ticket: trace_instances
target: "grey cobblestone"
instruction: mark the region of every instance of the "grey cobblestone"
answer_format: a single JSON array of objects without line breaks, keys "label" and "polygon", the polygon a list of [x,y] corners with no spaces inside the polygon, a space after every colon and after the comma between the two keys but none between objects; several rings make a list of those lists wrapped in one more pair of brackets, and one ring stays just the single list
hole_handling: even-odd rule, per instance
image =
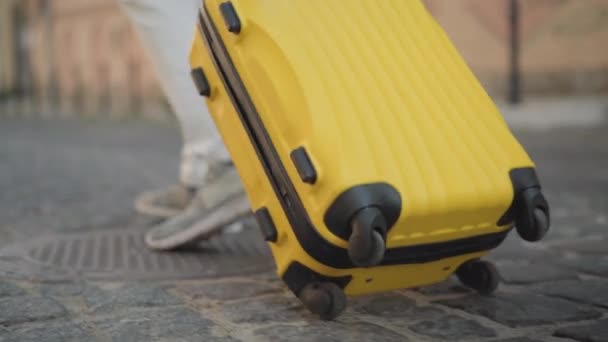
[{"label": "grey cobblestone", "polygon": [[207,341],[230,342],[235,340],[227,336],[217,336],[211,331],[215,324],[211,321],[202,317],[199,313],[187,308],[177,307],[178,308],[140,310],[136,312],[123,313],[109,319],[95,322],[96,327],[103,335],[107,336],[114,341],[172,341],[179,342],[202,341]]},{"label": "grey cobblestone", "polygon": [[518,262],[516,263],[509,263],[496,265],[500,274],[503,282],[509,284],[527,284],[543,282],[550,282],[560,280],[577,279],[577,274],[574,270],[566,269],[551,265],[547,263],[540,263]]},{"label": "grey cobblestone", "polygon": [[595,280],[573,281],[561,281],[543,285],[534,289],[537,291],[552,296],[558,297],[575,301],[587,303],[608,308],[608,280],[604,280],[594,279]]},{"label": "grey cobblestone", "polygon": [[63,270],[51,267],[30,261],[18,256],[0,256],[0,278],[24,279],[22,278],[31,279],[43,279],[46,281],[64,281],[67,279],[72,279],[76,276],[74,273],[67,270]]},{"label": "grey cobblestone", "polygon": [[[162,126],[140,122],[130,122],[112,123],[105,121],[96,122],[75,120],[3,120],[0,124],[1,154],[10,160],[4,159],[0,173],[0,214],[3,226],[14,232],[13,239],[24,239],[53,232],[84,231],[110,225],[118,219],[133,216],[133,198],[144,190],[149,190],[176,178],[176,171],[172,168],[178,164],[179,135],[176,126]],[[9,241],[0,241],[1,246]]]},{"label": "grey cobblestone", "polygon": [[42,297],[11,297],[13,298],[0,299],[0,326],[9,326],[21,323],[46,320],[62,317],[67,315],[67,310],[58,302],[50,298]]},{"label": "grey cobblestone", "polygon": [[78,296],[82,294],[88,286],[82,282],[63,282],[61,283],[42,284],[38,286],[42,294],[46,296],[57,297],[63,297]]},{"label": "grey cobblestone", "polygon": [[440,303],[447,306],[465,311],[469,313],[480,315],[509,326],[514,327],[520,327],[549,324],[553,324],[562,322],[579,321],[599,318],[602,314],[598,311],[586,305],[577,304],[563,299],[546,297],[539,295],[524,293],[519,294],[511,293],[508,294],[500,293],[492,297],[470,296],[459,299],[442,301]]},{"label": "grey cobblestone", "polygon": [[226,304],[222,307],[224,314],[229,321],[236,323],[249,323],[288,322],[301,321],[308,317],[312,317],[303,307],[301,303],[296,297],[289,298],[281,295],[275,295],[275,296],[259,298],[254,301],[243,301]]},{"label": "grey cobblestone", "polygon": [[393,331],[374,324],[361,322],[355,322],[346,324],[341,323],[327,324],[322,323],[312,324],[308,326],[298,326],[278,325],[266,328],[259,329],[255,331],[256,336],[263,338],[263,341],[290,342],[297,340],[311,342],[348,342],[371,341],[396,342],[406,342],[411,340]]},{"label": "grey cobblestone", "polygon": [[[608,238],[604,237],[599,237],[596,234],[590,238],[582,239],[567,239],[551,245],[552,248],[557,249],[567,250],[575,253],[594,256],[608,255]],[[592,228],[603,229],[603,234],[608,236],[608,224],[603,225],[598,225]]]},{"label": "grey cobblestone", "polygon": [[581,272],[597,276],[608,277],[608,256],[599,257],[597,256],[590,256],[586,255],[562,261],[562,265],[570,268],[575,269]]},{"label": "grey cobblestone", "polygon": [[[593,248],[590,252],[583,248],[589,246],[596,247],[595,244],[588,245],[583,241],[589,241],[590,239],[597,240],[598,236],[603,236],[606,240],[606,228],[608,223],[604,222],[590,221],[588,217],[582,220],[578,217],[568,216],[564,218],[559,218],[559,230],[554,230],[547,241],[552,241],[552,246],[557,249],[566,248],[571,251],[583,254],[605,254],[607,252]],[[569,208],[570,202],[559,206],[562,208]],[[565,215],[571,215],[570,212]]]},{"label": "grey cobblestone", "polygon": [[379,318],[388,325],[403,330],[409,329],[421,335],[437,339],[464,340],[472,338],[491,337],[495,337],[496,333],[491,329],[483,326],[477,322],[452,315],[446,314],[444,311],[434,307],[426,306],[419,306],[412,300],[396,293],[389,293],[363,297],[354,300],[351,304],[355,311],[364,314]]},{"label": "grey cobblestone", "polygon": [[432,296],[438,295],[453,294],[460,294],[473,292],[471,290],[460,283],[454,275],[445,281],[440,283],[422,287],[415,289],[415,291],[425,295]]},{"label": "grey cobblestone", "polygon": [[8,333],[3,338],[0,334],[0,342],[71,342],[94,341],[98,340],[96,336],[86,327],[80,324],[70,323],[65,324],[51,325],[42,327],[26,328],[15,330]]},{"label": "grey cobblestone", "polygon": [[505,339],[492,341],[495,342],[542,342],[542,341],[535,339],[531,339],[527,337],[515,337],[517,338],[513,338]]},{"label": "grey cobblestone", "polygon": [[178,286],[177,291],[185,295],[190,299],[194,300],[202,298],[221,301],[248,298],[261,295],[278,292],[282,290],[279,283],[269,283],[265,281],[249,281],[240,280],[236,281],[231,281],[207,283],[203,284],[190,283]]},{"label": "grey cobblestone", "polygon": [[418,307],[414,301],[398,294],[392,293],[388,294],[381,294],[373,296],[368,296],[354,299],[350,301],[349,305],[357,312],[382,318],[384,319],[395,320],[402,322],[409,322],[429,319],[443,315],[442,311],[438,309],[430,307]]},{"label": "grey cobblestone", "polygon": [[119,309],[138,307],[151,307],[173,305],[182,303],[176,298],[167,293],[164,289],[157,287],[141,284],[134,285],[132,284],[116,289],[108,290],[104,290],[94,287],[90,287],[85,290],[84,294],[87,306],[91,310],[95,312],[106,312]]},{"label": "grey cobblestone", "polygon": [[[136,122],[115,124],[107,122],[3,120],[0,124],[0,156],[3,162],[0,168],[0,280],[0,341],[181,341],[346,341],[440,341],[459,340],[493,342],[584,341],[606,341],[606,298],[602,280],[575,280],[574,275],[608,277],[608,251],[605,247],[608,230],[608,173],[607,126],[581,130],[567,129],[542,133],[520,133],[522,143],[532,152],[552,207],[553,228],[545,243],[527,245],[514,233],[487,259],[497,261],[506,283],[494,297],[482,297],[462,286],[453,278],[444,283],[418,289],[349,299],[349,309],[337,321],[326,323],[309,313],[270,271],[252,278],[220,279],[216,282],[167,280],[164,284],[155,280],[118,286],[119,279],[78,283],[76,279],[87,275],[72,271],[63,271],[32,260],[2,254],[6,249],[37,235],[110,229],[134,228],[133,198],[143,191],[176,181],[180,147],[178,126],[165,127]],[[212,274],[217,270],[205,268],[200,272]],[[146,218],[137,229],[151,224]],[[510,339],[504,336],[523,336]]]},{"label": "grey cobblestone", "polygon": [[465,340],[474,338],[493,337],[497,336],[495,330],[483,326],[478,322],[451,315],[446,315],[414,324],[410,326],[411,330],[419,334],[442,340],[457,341]]},{"label": "grey cobblestone", "polygon": [[498,262],[502,261],[519,262],[532,262],[545,263],[549,260],[553,260],[556,256],[554,251],[536,248],[524,243],[515,231],[512,231],[508,236],[506,240],[498,247],[485,257],[488,260]]},{"label": "grey cobblestone", "polygon": [[605,320],[600,320],[593,323],[583,325],[567,327],[557,329],[554,335],[558,337],[568,338],[583,342],[604,342],[608,341],[608,319],[603,319]]},{"label": "grey cobblestone", "polygon": [[5,297],[10,297],[17,296],[25,294],[25,291],[16,285],[5,281],[0,281],[0,298]]}]

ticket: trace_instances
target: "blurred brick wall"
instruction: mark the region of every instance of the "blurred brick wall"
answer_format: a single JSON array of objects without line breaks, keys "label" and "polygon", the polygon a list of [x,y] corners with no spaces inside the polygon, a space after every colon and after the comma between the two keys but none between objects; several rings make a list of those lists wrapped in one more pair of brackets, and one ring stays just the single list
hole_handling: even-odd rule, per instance
[{"label": "blurred brick wall", "polygon": [[138,114],[157,115],[166,109],[166,102],[158,84],[156,76],[132,27],[115,0],[22,0],[22,5],[26,7],[29,27],[31,31],[30,58],[33,75],[33,92],[43,99],[53,99],[61,111],[83,114],[106,114],[120,116]]},{"label": "blurred brick wall", "polygon": [[[164,100],[153,71],[130,24],[114,0],[19,0],[19,4],[27,11],[27,25],[30,29],[30,57],[34,92],[42,99],[56,99],[62,110],[83,113],[113,113],[117,115],[152,112],[157,106],[164,105]],[[526,94],[607,92],[608,86],[608,0],[522,0],[522,50],[523,86]],[[501,99],[506,93],[509,48],[507,0],[425,0],[428,7],[455,43],[491,95]]]},{"label": "blurred brick wall", "polygon": [[14,66],[16,62],[15,58],[16,54],[14,53],[15,45],[15,37],[14,22],[12,19],[15,15],[14,11],[16,0],[0,0],[0,97],[8,94],[14,92],[14,85],[17,75],[16,75]]},{"label": "blurred brick wall", "polygon": [[74,103],[85,108],[86,111],[107,110],[113,113],[141,112],[146,102],[157,102],[163,100],[155,76],[131,26],[114,0],[55,0],[54,16],[56,21],[53,29],[55,38],[55,59],[57,67],[57,83],[61,92],[61,97],[66,104]]},{"label": "blurred brick wall", "polygon": [[[524,90],[527,94],[608,92],[608,0],[520,0],[521,7],[521,62]],[[491,93],[500,96],[505,95],[507,82],[509,46],[508,0],[425,0],[429,8],[454,42],[478,76]]]}]

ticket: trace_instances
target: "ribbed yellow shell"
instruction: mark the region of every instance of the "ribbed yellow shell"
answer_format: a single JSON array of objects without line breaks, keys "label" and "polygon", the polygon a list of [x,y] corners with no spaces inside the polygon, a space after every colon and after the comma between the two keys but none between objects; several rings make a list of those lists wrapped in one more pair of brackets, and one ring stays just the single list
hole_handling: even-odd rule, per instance
[{"label": "ribbed yellow shell", "polygon": [[[388,235],[387,248],[445,241],[501,231],[508,228],[497,226],[497,222],[511,204],[513,193],[509,169],[535,166],[509,129],[497,108],[441,28],[419,0],[232,0],[242,22],[242,30],[237,36],[226,30],[218,7],[222,0],[206,0],[205,4],[248,91],[313,223],[324,238],[336,245],[346,247],[346,242],[329,231],[322,220],[326,210],[340,193],[355,185],[373,182],[386,182],[398,189],[403,201],[401,216]],[[198,31],[192,44],[191,67],[203,67],[213,91],[206,102],[241,175],[254,209],[267,207],[279,231],[278,241],[270,244],[280,276],[294,259],[320,273],[333,276],[352,275],[353,279],[346,289],[346,294],[360,294],[428,284],[444,280],[464,261],[481,256],[486,252],[460,256],[423,264],[340,270],[330,268],[312,259],[299,245],[212,63]],[[289,154],[300,145],[306,148],[319,175],[314,185],[301,182]]]}]

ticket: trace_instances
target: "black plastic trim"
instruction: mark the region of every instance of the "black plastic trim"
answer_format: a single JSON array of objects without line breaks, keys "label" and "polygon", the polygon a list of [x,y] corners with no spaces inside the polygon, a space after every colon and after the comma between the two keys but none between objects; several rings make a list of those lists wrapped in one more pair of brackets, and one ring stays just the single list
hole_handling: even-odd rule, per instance
[{"label": "black plastic trim", "polygon": [[383,265],[414,264],[432,262],[451,257],[491,250],[499,246],[507,237],[511,230],[511,228],[497,233],[493,233],[456,240],[422,245],[418,245],[393,249],[387,249],[384,256]]},{"label": "black plastic trim", "polygon": [[[357,268],[351,261],[346,249],[336,246],[324,239],[313,225],[296,191],[253,103],[222,41],[205,5],[199,16],[200,23],[199,27],[205,40],[205,44],[226,90],[252,143],[257,155],[298,241],[303,248],[312,258],[329,267],[341,269]],[[494,239],[489,242],[486,235],[462,240],[468,243],[467,248],[462,248],[460,239],[445,243],[387,249],[386,256],[380,265],[392,265],[436,260],[461,254],[464,249],[468,253],[488,250],[496,247]],[[508,230],[489,235],[501,241],[507,236]],[[419,258],[411,252],[419,253],[426,250],[424,257]],[[436,245],[442,245],[441,251],[437,252]]]},{"label": "black plastic trim", "polygon": [[392,185],[385,183],[375,183],[356,186],[349,189],[339,195],[326,212],[324,219],[326,226],[335,234],[345,240],[349,239],[351,232],[350,221],[358,211],[368,207],[376,207],[381,211],[387,224],[387,233],[392,228],[400,216],[402,207],[402,201],[399,193]]},{"label": "black plastic trim", "polygon": [[344,289],[349,284],[352,279],[352,276],[335,277],[328,277],[315,272],[314,271],[298,262],[292,262],[282,276],[282,279],[289,289],[297,296],[299,296],[301,290],[307,285],[314,282],[323,281],[333,282],[341,288]]},{"label": "black plastic trim", "polygon": [[264,207],[259,209],[255,212],[255,216],[265,241],[276,242],[278,237],[278,233],[276,227],[268,209]]},{"label": "black plastic trim", "polygon": [[191,70],[191,77],[198,91],[199,95],[207,97],[210,96],[211,88],[207,78],[202,68],[198,67]]},{"label": "black plastic trim", "polygon": [[236,34],[240,33],[241,29],[241,22],[236,11],[232,2],[228,1],[220,4],[220,10],[226,25],[228,31]]},{"label": "black plastic trim", "polygon": [[314,184],[317,179],[317,173],[313,164],[305,148],[304,147],[300,147],[292,151],[290,155],[293,163],[297,170],[303,182],[310,184]]},{"label": "black plastic trim", "polygon": [[527,168],[520,168],[512,169],[509,173],[513,188],[513,199],[510,206],[502,217],[501,217],[496,225],[503,226],[514,222],[517,210],[519,199],[521,195],[526,189],[535,188],[541,189],[540,182],[534,168],[531,167]]}]

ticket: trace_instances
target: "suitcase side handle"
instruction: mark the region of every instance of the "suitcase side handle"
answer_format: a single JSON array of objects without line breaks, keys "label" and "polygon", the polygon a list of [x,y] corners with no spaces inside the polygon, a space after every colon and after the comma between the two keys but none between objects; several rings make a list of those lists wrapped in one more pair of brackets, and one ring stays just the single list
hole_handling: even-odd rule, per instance
[{"label": "suitcase side handle", "polygon": [[239,34],[242,28],[242,24],[234,5],[230,0],[226,2],[222,3],[219,7],[227,29],[230,33]]}]

